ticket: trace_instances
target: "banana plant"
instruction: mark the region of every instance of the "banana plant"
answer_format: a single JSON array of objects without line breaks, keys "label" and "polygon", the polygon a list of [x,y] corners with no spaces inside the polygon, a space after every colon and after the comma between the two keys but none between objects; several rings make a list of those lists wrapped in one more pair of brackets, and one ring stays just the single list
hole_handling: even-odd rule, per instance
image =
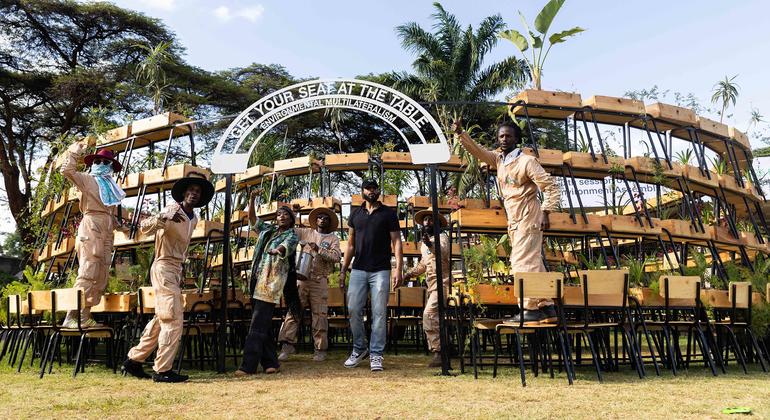
[{"label": "banana plant", "polygon": [[[577,26],[570,29],[548,35],[551,24],[566,0],[550,0],[543,8],[535,19],[534,27],[538,34],[531,30],[520,10],[519,15],[525,30],[525,35],[513,29],[505,30],[498,33],[499,37],[513,43],[522,54],[531,74],[534,88],[541,91],[541,80],[544,63],[553,45],[565,42],[570,37],[586,30]],[[530,58],[525,53],[532,46]]]}]

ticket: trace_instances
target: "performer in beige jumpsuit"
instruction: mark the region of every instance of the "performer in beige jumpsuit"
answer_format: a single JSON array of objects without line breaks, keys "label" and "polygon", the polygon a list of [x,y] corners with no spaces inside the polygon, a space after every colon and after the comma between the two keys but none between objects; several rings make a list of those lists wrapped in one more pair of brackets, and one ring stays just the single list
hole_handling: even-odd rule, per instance
[{"label": "performer in beige jumpsuit", "polygon": [[[74,286],[84,289],[85,304],[81,312],[80,326],[85,328],[97,326],[96,322],[91,317],[91,307],[99,303],[107,284],[113,246],[113,229],[123,229],[122,223],[118,223],[115,219],[117,205],[126,195],[111,178],[112,174],[121,170],[121,165],[110,150],[101,150],[95,154],[85,156],[84,163],[90,167],[89,172],[77,172],[78,159],[85,154],[88,144],[85,140],[71,145],[63,156],[61,172],[77,189],[80,210],[83,216],[79,226],[75,245],[78,259],[78,273]],[[69,311],[63,324],[64,328],[78,328],[76,311]]]},{"label": "performer in beige jumpsuit", "polygon": [[[498,126],[497,137],[502,152],[492,152],[480,146],[463,131],[458,121],[452,125],[456,136],[468,152],[497,171],[497,181],[503,196],[505,209],[507,214],[508,230],[512,249],[510,259],[513,272],[546,272],[542,257],[543,230],[548,228],[548,213],[558,209],[560,198],[559,186],[543,168],[535,157],[524,154],[516,146],[521,140],[521,130],[515,123],[507,122]],[[529,300],[525,302],[524,315],[526,321],[554,320],[555,312],[551,300]],[[542,206],[537,195],[539,189],[544,195]]]},{"label": "performer in beige jumpsuit", "polygon": [[167,206],[160,214],[141,221],[141,230],[143,234],[155,234],[155,258],[150,271],[151,282],[155,293],[155,315],[146,326],[139,343],[128,352],[128,357],[123,366],[124,372],[140,378],[150,378],[142,369],[142,363],[157,349],[153,367],[154,373],[152,377],[155,382],[183,382],[189,378],[185,375],[180,375],[172,370],[173,364],[183,330],[183,306],[181,288],[183,277],[183,265],[187,255],[187,249],[198,220],[193,208],[205,206],[214,195],[214,186],[203,177],[188,177],[175,182],[172,191],[172,196],[176,202]]},{"label": "performer in beige jumpsuit", "polygon": [[[423,328],[428,344],[429,349],[434,355],[428,367],[441,367],[440,344],[440,335],[438,313],[438,297],[436,267],[436,257],[433,251],[432,236],[433,229],[432,208],[417,212],[414,217],[414,223],[424,225],[421,248],[421,259],[416,266],[407,272],[403,277],[405,281],[422,274],[426,274],[427,291],[428,295],[423,315]],[[449,260],[450,244],[447,234],[442,232],[440,236],[441,259],[444,291],[444,297],[449,296],[449,286],[450,282],[449,275],[451,269]],[[440,214],[440,222],[443,228],[448,225],[444,216]]]},{"label": "performer in beige jumpsuit", "polygon": [[[327,318],[328,278],[335,265],[340,262],[341,254],[339,238],[334,232],[338,225],[338,219],[336,213],[328,208],[320,207],[311,211],[308,218],[310,228],[298,227],[294,229],[304,250],[314,256],[310,275],[308,280],[298,280],[298,286],[302,308],[310,306],[312,314],[312,330],[314,345],[313,361],[322,361],[326,359],[328,322]],[[280,330],[278,341],[283,343],[282,350],[278,357],[278,361],[284,361],[297,351],[295,347],[299,320],[295,318],[294,312],[289,311]]]}]

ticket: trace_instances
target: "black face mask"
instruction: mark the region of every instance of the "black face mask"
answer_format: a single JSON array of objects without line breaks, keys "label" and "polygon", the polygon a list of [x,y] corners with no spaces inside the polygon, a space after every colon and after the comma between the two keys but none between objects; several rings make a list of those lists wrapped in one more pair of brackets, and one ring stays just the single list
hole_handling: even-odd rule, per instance
[{"label": "black face mask", "polygon": [[363,198],[368,202],[371,204],[373,204],[377,202],[379,198],[380,195],[379,192],[371,196],[363,193]]}]

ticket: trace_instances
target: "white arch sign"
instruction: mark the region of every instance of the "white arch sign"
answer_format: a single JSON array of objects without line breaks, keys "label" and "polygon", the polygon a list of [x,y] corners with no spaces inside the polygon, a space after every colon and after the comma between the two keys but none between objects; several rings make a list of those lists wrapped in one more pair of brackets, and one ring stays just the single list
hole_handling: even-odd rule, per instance
[{"label": "white arch sign", "polygon": [[247,170],[249,158],[262,137],[274,127],[289,118],[303,113],[326,108],[339,108],[362,111],[379,118],[395,129],[408,146],[414,164],[446,163],[451,155],[446,138],[438,123],[425,108],[409,97],[389,87],[368,81],[353,79],[319,79],[299,83],[274,92],[262,98],[241,113],[228,127],[219,140],[212,161],[212,172],[220,174],[240,173]]}]

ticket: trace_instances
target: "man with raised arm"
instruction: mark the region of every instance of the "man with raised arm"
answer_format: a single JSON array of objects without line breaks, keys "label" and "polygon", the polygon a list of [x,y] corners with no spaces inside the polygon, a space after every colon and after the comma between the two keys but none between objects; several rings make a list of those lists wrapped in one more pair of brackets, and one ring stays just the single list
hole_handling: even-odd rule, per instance
[{"label": "man with raised arm", "polygon": [[[468,152],[497,172],[497,181],[502,194],[507,215],[508,233],[512,249],[510,257],[512,272],[546,272],[542,256],[543,231],[548,229],[548,214],[552,211],[557,210],[560,203],[560,190],[558,185],[543,168],[535,157],[523,153],[518,147],[522,138],[522,132],[519,126],[512,122],[506,121],[499,125],[496,133],[500,150],[490,151],[477,144],[462,128],[462,121],[454,121],[452,129],[456,137]],[[524,302],[523,315],[525,321],[552,322],[556,320],[556,312],[552,301],[530,299]],[[544,198],[542,204],[538,198],[538,191],[542,192]]]},{"label": "man with raised arm", "polygon": [[156,300],[155,315],[146,326],[139,343],[128,352],[128,357],[122,367],[123,372],[139,378],[151,378],[143,371],[142,364],[157,348],[152,377],[155,382],[173,383],[186,381],[189,376],[177,374],[172,368],[183,331],[184,312],[181,288],[184,277],[183,265],[187,257],[187,250],[198,219],[193,209],[206,205],[214,195],[214,186],[202,175],[191,173],[189,177],[178,180],[174,185],[171,194],[175,202],[170,204],[159,214],[143,220],[140,225],[141,232],[147,235],[155,233],[155,251],[154,260],[150,270],[150,277]]},{"label": "man with raised arm", "polygon": [[78,259],[78,271],[74,287],[83,288],[85,303],[78,320],[76,311],[68,311],[62,326],[66,328],[86,328],[98,326],[91,316],[91,308],[99,303],[107,284],[113,246],[113,230],[127,227],[121,224],[122,219],[116,219],[117,207],[126,194],[115,182],[113,175],[121,170],[123,166],[116,160],[113,151],[103,149],[94,154],[86,155],[82,160],[88,168],[88,172],[77,172],[78,160],[84,156],[89,145],[87,138],[71,145],[64,154],[60,173],[77,188],[80,210],[83,216],[78,228],[75,247]]},{"label": "man with raised arm", "polygon": [[[373,180],[365,180],[362,184],[363,203],[352,210],[348,220],[349,230],[348,242],[340,275],[340,287],[344,287],[344,282],[348,267],[354,257],[347,294],[347,304],[350,316],[350,325],[353,338],[353,351],[343,365],[348,368],[356,368],[370,353],[370,368],[372,372],[383,371],[383,354],[386,342],[387,324],[387,304],[391,287],[391,249],[395,256],[395,268],[392,272],[392,284],[393,290],[401,284],[403,255],[399,221],[395,210],[379,201],[380,192],[377,182]],[[367,350],[363,313],[368,295],[371,301],[372,321],[371,339]]]}]

